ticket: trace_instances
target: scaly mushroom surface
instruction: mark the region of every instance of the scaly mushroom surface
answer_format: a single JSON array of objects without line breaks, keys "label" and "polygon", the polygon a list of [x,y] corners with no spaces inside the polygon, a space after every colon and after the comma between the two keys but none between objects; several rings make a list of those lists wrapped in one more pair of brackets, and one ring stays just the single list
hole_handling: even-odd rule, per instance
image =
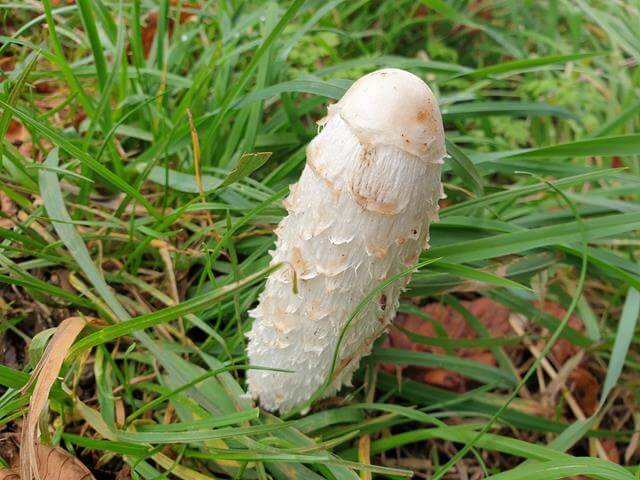
[{"label": "scaly mushroom surface", "polygon": [[[423,248],[428,248],[430,223],[438,218],[438,201],[443,195],[440,179],[443,160],[446,154],[442,120],[436,99],[427,85],[415,75],[399,69],[384,69],[366,75],[354,83],[337,104],[329,106],[327,116],[319,123],[323,128],[307,147],[306,167],[284,203],[288,213],[276,229],[277,239],[271,262],[285,264],[268,278],[257,307],[249,313],[255,321],[249,334],[248,354],[250,365],[287,369],[294,373],[249,370],[247,376],[249,392],[265,409],[286,412],[308,400],[328,376],[340,333],[357,305],[383,281],[415,264]],[[409,280],[408,276],[385,288],[349,326],[339,349],[337,368],[324,396],[330,395],[349,382],[363,355],[369,354],[373,343],[389,326],[395,316],[399,297]]]}]

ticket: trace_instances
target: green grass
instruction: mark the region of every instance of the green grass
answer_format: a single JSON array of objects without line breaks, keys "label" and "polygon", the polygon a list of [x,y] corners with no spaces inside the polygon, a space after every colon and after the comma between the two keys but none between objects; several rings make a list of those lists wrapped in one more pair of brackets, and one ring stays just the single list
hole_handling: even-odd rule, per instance
[{"label": "green grass", "polygon": [[[418,478],[478,478],[501,480],[566,478],[577,475],[600,479],[638,479],[638,451],[624,455],[638,434],[639,414],[640,208],[640,41],[635,24],[640,13],[638,2],[396,1],[232,1],[170,2],[79,0],[74,4],[0,2],[0,55],[9,65],[0,75],[0,190],[12,208],[0,214],[0,341],[17,349],[19,357],[0,366],[0,429],[16,432],[30,396],[18,390],[26,384],[50,332],[38,333],[77,313],[95,318],[71,348],[62,376],[50,393],[49,436],[108,479],[129,464],[134,479],[292,479],[404,478],[414,469]],[[304,165],[306,145],[316,132],[315,122],[358,76],[382,66],[406,68],[426,80],[440,99],[450,156],[444,168],[446,203],[400,309],[415,313],[414,303],[441,302],[461,312],[479,336],[474,340],[412,335],[413,341],[444,347],[445,355],[377,348],[365,359],[352,388],[344,388],[334,401],[315,402],[309,414],[281,418],[256,409],[243,392],[246,360],[244,335],[250,326],[248,315],[267,274],[273,229],[285,212],[280,203]],[[581,348],[600,383],[596,414],[579,421],[560,396],[548,415],[533,407],[547,397],[540,389],[537,369],[557,338]],[[493,340],[460,301],[481,296],[488,297],[530,320],[528,335]],[[372,370],[381,363],[449,367],[474,380],[475,390],[458,393],[380,372],[374,381]],[[456,348],[489,347],[499,362],[492,368],[456,356]],[[598,445],[611,438],[621,453],[620,465],[598,458]],[[569,309],[561,321],[535,306],[548,299]],[[12,119],[25,126],[24,144],[12,144],[7,136]],[[540,342],[543,356],[534,361],[524,341]],[[584,332],[567,325],[571,311],[583,318]],[[359,448],[362,438],[370,439],[370,454]]]}]

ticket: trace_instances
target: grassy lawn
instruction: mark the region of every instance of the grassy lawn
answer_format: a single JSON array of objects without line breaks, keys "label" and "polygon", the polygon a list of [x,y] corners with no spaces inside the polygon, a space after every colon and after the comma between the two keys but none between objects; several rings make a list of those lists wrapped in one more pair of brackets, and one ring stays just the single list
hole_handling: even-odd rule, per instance
[{"label": "grassy lawn", "polygon": [[[61,447],[88,467],[97,479],[348,479],[397,478],[526,480],[567,478],[640,479],[640,338],[637,327],[640,303],[640,8],[637,0],[514,1],[482,0],[277,1],[247,0],[118,0],[0,1],[0,466],[13,466],[35,440]],[[406,68],[426,81],[439,99],[447,140],[440,222],[431,227],[431,246],[401,299],[399,327],[363,360],[351,386],[314,404],[307,414],[279,415],[260,410],[245,393],[246,355],[249,316],[268,274],[275,227],[286,213],[282,202],[305,165],[305,147],[318,131],[317,122],[359,76],[382,67]],[[454,319],[467,333],[453,332]]]}]

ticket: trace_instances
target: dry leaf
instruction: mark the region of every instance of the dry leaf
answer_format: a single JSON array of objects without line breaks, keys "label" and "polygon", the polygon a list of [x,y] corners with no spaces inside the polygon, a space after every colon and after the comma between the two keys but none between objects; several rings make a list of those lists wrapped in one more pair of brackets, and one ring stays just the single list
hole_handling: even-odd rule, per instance
[{"label": "dry leaf", "polygon": [[[3,56],[5,57],[0,57],[0,71],[7,72],[12,72],[15,68],[15,57],[11,56]],[[0,480],[2,480],[2,477],[0,477]]]},{"label": "dry leaf", "polygon": [[118,473],[115,480],[131,480],[131,471],[129,466],[128,465],[124,465],[120,471]]},{"label": "dry leaf", "polygon": [[[490,299],[483,297],[469,302],[463,302],[464,306],[482,323],[492,336],[497,337],[505,336],[511,333],[511,329],[508,319],[510,311],[500,304]],[[450,306],[439,303],[430,303],[422,309],[428,316],[441,323],[449,338],[464,339],[477,337],[475,331],[467,323],[463,316]],[[406,370],[407,376],[419,381],[455,391],[462,392],[467,389],[467,379],[458,373],[447,369],[416,367],[411,367]],[[383,345],[395,348],[427,352],[438,354],[445,354],[444,348],[421,344],[410,340],[407,335],[394,325],[389,332],[389,337]],[[404,329],[425,337],[436,337],[436,331],[431,323],[416,315],[399,315],[395,323]],[[492,366],[497,363],[492,353],[488,349],[480,348],[461,348],[456,350],[456,356]],[[393,373],[401,366],[383,364],[382,368]]]},{"label": "dry leaf", "polygon": [[19,480],[19,476],[11,469],[4,469],[0,470],[0,480]]},{"label": "dry leaf", "polygon": [[0,191],[0,211],[9,218],[0,217],[0,227],[5,228],[12,228],[14,225],[11,219],[16,219],[18,211],[17,205],[2,191]]},{"label": "dry leaf", "polygon": [[38,93],[45,94],[51,94],[56,92],[62,88],[59,84],[54,81],[43,79],[45,80],[40,80],[33,83],[34,88]]},{"label": "dry leaf", "polygon": [[600,440],[603,447],[606,453],[608,460],[615,463],[620,464],[620,453],[618,448],[616,444],[616,440],[613,438],[605,438]]},{"label": "dry leaf", "polygon": [[[562,365],[570,358],[578,353],[578,347],[567,340],[559,337],[552,348],[552,352],[557,362]],[[557,303],[546,301],[544,304],[543,309],[548,313],[560,320],[566,315],[567,310]],[[571,316],[568,323],[569,327],[579,331],[583,331],[584,327],[581,320],[577,317]],[[539,308],[539,304],[535,305]]]},{"label": "dry leaf", "polygon": [[[45,445],[39,445],[37,448],[37,464],[41,480],[95,480],[94,476],[79,460],[72,456],[66,451],[59,447],[52,447]],[[20,476],[12,469],[0,470],[0,480],[20,480]]]},{"label": "dry leaf", "polygon": [[86,323],[85,319],[80,317],[70,317],[61,322],[32,374],[28,384],[24,387],[23,391],[28,389],[35,381],[35,386],[30,399],[28,412],[23,425],[21,440],[20,463],[21,480],[32,480],[35,473],[35,478],[43,478],[37,474],[41,463],[39,452],[43,446],[39,444],[37,432],[39,416],[46,407],[50,391],[59,373],[69,349],[78,335],[82,330]]},{"label": "dry leaf", "polygon": [[29,138],[29,134],[27,130],[23,124],[11,118],[9,125],[9,127],[5,136],[6,140],[12,144],[22,143]]},{"label": "dry leaf", "polygon": [[576,367],[569,376],[569,387],[584,413],[589,416],[596,412],[598,404],[598,399],[600,387],[598,380],[587,370],[581,367]]},{"label": "dry leaf", "polygon": [[148,58],[157,27],[158,19],[158,12],[152,11],[154,12],[150,12],[147,18],[146,25],[142,29],[141,34],[144,53],[145,58]]},{"label": "dry leaf", "polygon": [[466,381],[464,377],[456,372],[445,369],[440,368],[436,369],[424,369],[425,371],[421,377],[414,376],[414,378],[428,384],[439,386],[446,389],[458,392],[464,392],[466,389]]},{"label": "dry leaf", "polygon": [[23,124],[13,119],[11,119],[5,138],[13,145],[17,147],[19,152],[27,157],[31,156],[32,143],[30,134]]},{"label": "dry leaf", "polygon": [[[509,321],[510,310],[502,305],[488,298],[483,297],[472,301],[462,303],[484,326],[493,337],[503,337],[513,333]],[[454,391],[463,392],[467,390],[467,379],[458,373],[450,370],[419,367],[406,367],[395,365],[382,365],[383,369],[392,373],[402,371],[410,378]],[[422,309],[428,316],[441,323],[449,338],[464,339],[477,337],[476,333],[467,323],[462,315],[450,306],[439,303],[430,303]],[[570,379],[582,407],[588,413],[593,412],[597,403],[599,384],[596,378],[584,369],[578,369]],[[440,347],[430,346],[411,341],[400,329],[393,326],[389,333],[389,337],[382,346],[441,354],[446,352]],[[400,314],[394,324],[419,335],[429,337],[436,337],[436,332],[432,324],[418,316]],[[459,357],[492,366],[496,365],[496,361],[489,349],[471,348],[456,349],[455,354]],[[555,359],[561,366],[578,353],[578,347],[564,339],[558,339],[552,350]],[[546,301],[542,307],[546,312],[560,319],[566,314],[566,309],[557,303]],[[578,317],[571,316],[568,325],[577,330],[583,330],[584,326]]]},{"label": "dry leaf", "polygon": [[[158,11],[151,11],[147,18],[146,24],[142,29],[141,34],[144,54],[147,59],[152,47],[158,24]],[[199,8],[198,3],[184,2],[180,4],[181,6],[179,23],[182,24],[189,20],[194,16],[191,10]],[[168,28],[168,34],[170,38],[173,34],[174,26],[174,20],[169,17]],[[174,6],[178,5],[177,0],[172,0],[170,5]]]},{"label": "dry leaf", "polygon": [[506,336],[513,333],[508,319],[510,314],[510,310],[504,306],[488,298],[483,297],[473,301],[467,307],[473,315],[477,317],[480,321],[488,330],[492,337],[499,337]]},{"label": "dry leaf", "polygon": [[636,412],[633,417],[634,421],[634,427],[635,427],[633,435],[632,435],[625,452],[625,463],[628,464],[630,463],[637,450],[640,443],[640,414]]},{"label": "dry leaf", "polygon": [[18,210],[17,206],[9,196],[7,196],[4,192],[0,191],[0,211],[7,215],[9,217],[16,217]]},{"label": "dry leaf", "polygon": [[78,459],[72,456],[66,451],[59,447],[52,447],[41,444],[38,448],[38,467],[42,480],[95,480],[92,474],[85,465],[81,463]]}]

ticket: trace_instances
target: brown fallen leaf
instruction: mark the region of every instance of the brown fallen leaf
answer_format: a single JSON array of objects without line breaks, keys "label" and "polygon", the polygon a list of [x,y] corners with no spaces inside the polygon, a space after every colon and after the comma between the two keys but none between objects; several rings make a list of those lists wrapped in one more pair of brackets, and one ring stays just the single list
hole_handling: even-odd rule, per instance
[{"label": "brown fallen leaf", "polygon": [[6,217],[0,215],[0,227],[5,228],[12,228],[14,225],[12,219],[16,219],[18,211],[17,205],[2,191],[0,191],[0,210]]},{"label": "brown fallen leaf", "polygon": [[575,398],[585,414],[589,416],[596,412],[598,404],[598,399],[600,388],[598,380],[587,370],[581,367],[577,367],[569,374],[569,387]]},{"label": "brown fallen leaf", "polygon": [[131,480],[131,471],[129,466],[128,465],[124,465],[123,467],[118,473],[115,480]]},{"label": "brown fallen leaf", "polygon": [[[76,458],[60,447],[53,447],[41,444],[37,446],[37,463],[39,475],[41,480],[96,480],[89,469]],[[20,480],[20,476],[12,469],[0,470],[0,480]]]},{"label": "brown fallen leaf", "polygon": [[12,144],[20,144],[29,138],[29,134],[27,130],[23,124],[11,118],[9,125],[5,138]]},{"label": "brown fallen leaf", "polygon": [[145,58],[148,58],[157,27],[158,19],[158,12],[152,10],[148,16],[145,24],[141,31],[142,42],[144,54]]},{"label": "brown fallen leaf", "polygon": [[[561,366],[569,359],[578,353],[578,347],[567,340],[559,337],[552,348],[552,352],[555,359]],[[567,311],[564,307],[556,303],[548,301],[545,301],[543,308],[545,311],[560,320],[566,315]],[[576,316],[571,316],[569,320],[568,325],[575,330],[582,331],[584,328],[582,321]],[[536,307],[540,308],[540,304],[536,304]]]},{"label": "brown fallen leaf", "polygon": [[18,151],[25,156],[30,157],[32,152],[31,151],[33,146],[31,136],[29,132],[22,123],[21,123],[13,119],[10,122],[5,138],[13,145],[17,147]]},{"label": "brown fallen leaf", "polygon": [[93,475],[84,464],[60,447],[52,447],[41,444],[38,448],[38,470],[43,480],[95,480]]},{"label": "brown fallen leaf", "polygon": [[[20,475],[22,480],[32,480],[35,473],[35,478],[39,478],[43,475],[38,476],[41,459],[40,450],[42,446],[39,443],[37,434],[39,417],[46,407],[50,391],[58,376],[68,351],[76,338],[86,324],[86,319],[79,317],[70,317],[61,322],[49,343],[23,391],[27,391],[35,381],[35,386],[30,398],[29,408],[23,426],[20,445]],[[57,478],[51,476],[52,480]]]},{"label": "brown fallen leaf", "polygon": [[[152,47],[158,24],[158,11],[151,11],[147,17],[146,23],[141,32],[143,49],[145,58],[148,58],[150,52]],[[186,2],[182,2],[179,20],[179,23],[182,24],[194,17],[192,10],[200,7],[197,3]],[[170,38],[173,34],[174,26],[174,22],[173,18],[169,18],[168,27],[168,34]],[[178,5],[178,0],[171,0],[170,4],[174,7]]]},{"label": "brown fallen leaf", "polygon": [[467,307],[473,315],[477,317],[480,321],[488,330],[492,337],[499,337],[506,336],[513,333],[508,320],[510,314],[510,310],[504,306],[486,297],[482,297],[470,303]]},{"label": "brown fallen leaf", "polygon": [[620,168],[624,167],[624,164],[619,156],[613,156],[611,159],[611,168]]},{"label": "brown fallen leaf", "polygon": [[15,64],[16,62],[14,57],[12,56],[2,56],[4,57],[0,57],[0,71],[5,72],[10,72],[14,70],[15,68]]},{"label": "brown fallen leaf", "polygon": [[617,446],[614,438],[606,438],[601,440],[602,445],[607,455],[608,460],[615,463],[620,464],[620,452]]},{"label": "brown fallen leaf", "polygon": [[466,390],[466,381],[464,377],[456,372],[440,368],[435,369],[425,369],[424,374],[420,376],[416,374],[413,375],[414,379],[423,381],[425,383],[438,386],[452,391],[463,392]]},{"label": "brown fallen leaf", "polygon": [[[409,331],[425,337],[436,337],[436,331],[433,324],[416,315],[406,315],[400,314],[396,320],[395,324],[390,330],[388,339],[383,343],[383,347],[388,347],[439,354],[444,354],[445,350],[441,347],[426,345],[412,341],[401,329]],[[505,336],[511,333],[511,329],[508,319],[510,311],[505,307],[490,299],[484,297],[471,301],[462,303],[485,327],[492,336],[497,337]],[[456,339],[467,339],[476,338],[477,334],[460,313],[450,306],[439,303],[431,303],[422,308],[423,312],[435,320],[441,323],[449,338]],[[411,367],[406,369],[406,375],[415,380],[434,385],[454,391],[463,392],[467,389],[468,380],[457,372],[441,368]],[[496,361],[492,353],[487,348],[460,348],[455,351],[456,356],[492,366],[496,365]],[[399,369],[404,371],[404,367],[395,365],[382,365],[383,369],[392,373]]]},{"label": "brown fallen leaf", "polygon": [[37,93],[46,94],[51,94],[57,92],[62,87],[53,80],[44,79],[34,82],[33,85]]},{"label": "brown fallen leaf", "polygon": [[19,480],[19,476],[11,469],[4,469],[0,470],[0,480]]}]

